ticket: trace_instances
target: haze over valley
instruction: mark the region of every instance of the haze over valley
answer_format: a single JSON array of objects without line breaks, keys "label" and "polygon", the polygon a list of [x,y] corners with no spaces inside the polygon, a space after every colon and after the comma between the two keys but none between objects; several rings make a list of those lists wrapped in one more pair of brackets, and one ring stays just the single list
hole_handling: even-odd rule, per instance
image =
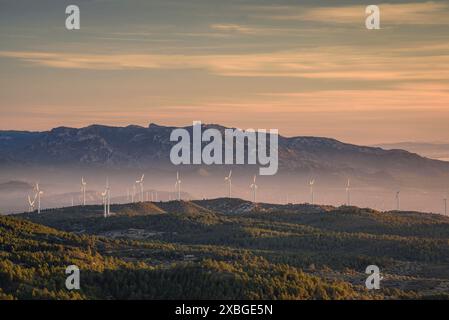
[{"label": "haze over valley", "polygon": [[[59,127],[49,131],[37,132],[0,131],[0,196],[2,213],[21,212],[28,210],[27,195],[31,193],[36,181],[46,193],[42,198],[42,208],[62,207],[81,202],[80,181],[83,176],[87,182],[87,204],[99,204],[106,180],[110,181],[112,202],[120,203],[129,202],[136,186],[135,182],[144,172],[146,176],[145,187],[145,199],[156,199],[156,192],[159,200],[176,199],[174,186],[177,170],[182,178],[183,199],[217,198],[227,194],[227,187],[224,179],[229,170],[233,170],[233,196],[250,200],[252,196],[249,186],[254,175],[258,173],[258,165],[172,165],[169,157],[170,149],[176,143],[170,141],[170,134],[174,128],[153,124],[146,127],[137,126],[117,127],[96,125],[80,128]],[[444,213],[443,201],[449,180],[449,163],[430,159],[402,150],[386,150],[378,147],[356,146],[328,138],[314,137],[288,137],[279,136],[279,172],[273,176],[258,176],[258,201],[274,203],[307,203],[311,201],[309,181],[314,178],[314,202],[319,204],[340,205],[347,203],[346,186],[348,178],[351,184],[351,204],[381,210],[397,209],[396,191],[400,191],[400,209]],[[203,125],[203,130],[213,127],[223,131],[224,127],[217,125]]]}]

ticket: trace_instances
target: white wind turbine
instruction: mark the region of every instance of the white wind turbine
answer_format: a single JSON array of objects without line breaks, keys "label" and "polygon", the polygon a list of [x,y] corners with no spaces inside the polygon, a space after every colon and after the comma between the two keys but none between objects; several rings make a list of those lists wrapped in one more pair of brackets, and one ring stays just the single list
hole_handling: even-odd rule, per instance
[{"label": "white wind turbine", "polygon": [[224,178],[224,180],[228,182],[228,197],[231,198],[232,196],[232,171],[231,169],[227,177]]},{"label": "white wind turbine", "polygon": [[106,182],[106,186],[105,190],[106,196],[106,208],[105,217],[108,217],[110,214],[110,189],[109,180],[107,177]]},{"label": "white wind turbine", "polygon": [[347,206],[350,206],[350,199],[351,201],[350,196],[350,179],[348,178],[346,187],[347,203],[346,202]]},{"label": "white wind turbine", "polygon": [[87,205],[86,204],[86,186],[87,184],[85,180],[84,181],[84,177],[82,177],[81,182],[81,189],[83,202],[83,206]]},{"label": "white wind turbine", "polygon": [[176,178],[175,189],[175,193],[177,189],[178,202],[179,201],[181,200],[181,181],[179,176],[179,172],[177,172]]},{"label": "white wind turbine", "polygon": [[29,212],[33,212],[34,210],[35,203],[37,196],[36,194],[33,200],[31,200],[31,198],[28,194],[28,196]]},{"label": "white wind turbine", "polygon": [[250,187],[253,191],[253,202],[256,203],[257,197],[257,191],[258,187],[256,183],[256,174],[253,179],[253,183],[250,186]]},{"label": "white wind turbine", "polygon": [[396,210],[399,211],[400,209],[400,191],[397,191],[396,194]]},{"label": "white wind turbine", "polygon": [[444,214],[447,215],[447,195],[446,193],[443,200],[444,202]]},{"label": "white wind turbine", "polygon": [[102,202],[104,209],[103,214],[104,212],[104,218],[107,218],[107,195],[108,193],[106,189],[105,191],[101,193],[102,198]]},{"label": "white wind turbine", "polygon": [[39,215],[41,211],[41,196],[42,196],[44,192],[39,189],[39,185],[37,182],[35,187],[36,191],[36,195],[38,203],[38,211]]},{"label": "white wind turbine", "polygon": [[309,181],[310,192],[311,198],[311,203],[313,206],[314,202],[314,187],[315,179],[313,179]]},{"label": "white wind turbine", "polygon": [[174,200],[178,200],[178,190],[177,192],[178,188],[177,190],[178,186],[178,182],[175,182],[174,187],[173,197],[172,195],[173,199]]},{"label": "white wind turbine", "polygon": [[135,202],[136,188],[135,183],[133,186],[133,190],[131,196],[131,202],[133,203]]},{"label": "white wind turbine", "polygon": [[145,175],[143,174],[141,177],[141,179],[136,181],[136,185],[137,183],[140,187],[141,198],[141,202],[144,202],[144,179]]}]

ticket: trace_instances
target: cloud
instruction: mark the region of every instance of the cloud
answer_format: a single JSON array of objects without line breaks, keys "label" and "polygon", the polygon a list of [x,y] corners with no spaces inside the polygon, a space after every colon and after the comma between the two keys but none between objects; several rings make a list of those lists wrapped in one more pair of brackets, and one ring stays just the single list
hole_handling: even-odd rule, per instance
[{"label": "cloud", "polygon": [[303,92],[265,93],[260,95],[265,97],[265,104],[276,103],[278,108],[286,112],[296,113],[300,111],[307,113],[340,111],[341,112],[382,111],[390,111],[394,110],[398,112],[423,111],[443,111],[447,112],[449,101],[449,84],[443,84],[435,82],[426,83],[420,82],[396,85],[389,89],[338,90],[326,90]]},{"label": "cloud", "polygon": [[[352,24],[364,22],[366,16],[365,11],[366,5],[357,5],[353,6],[323,7],[295,7],[291,6],[269,7],[264,7],[260,8],[262,12],[259,17],[276,20],[293,20],[313,22],[334,23]],[[405,24],[428,25],[444,25],[449,24],[448,14],[449,12],[449,3],[435,2],[431,1],[429,2],[394,4],[384,3],[378,5],[381,12],[381,22],[389,24]],[[277,13],[272,14],[273,10]]]},{"label": "cloud", "polygon": [[213,24],[209,26],[211,29],[223,32],[235,32],[237,33],[250,34],[258,32],[254,29],[246,26],[235,24]]},{"label": "cloud", "polygon": [[405,52],[395,50],[387,51],[383,48],[345,47],[327,47],[294,51],[278,52],[259,54],[230,54],[188,55],[174,54],[170,55],[152,54],[96,54],[13,51],[0,51],[0,58],[8,58],[52,68],[105,70],[161,69],[186,70],[204,70],[214,75],[241,77],[293,77],[309,79],[333,79],[382,81],[415,80],[449,80],[449,55],[437,52],[433,55],[428,51],[424,56],[418,47],[416,55],[412,48]]}]

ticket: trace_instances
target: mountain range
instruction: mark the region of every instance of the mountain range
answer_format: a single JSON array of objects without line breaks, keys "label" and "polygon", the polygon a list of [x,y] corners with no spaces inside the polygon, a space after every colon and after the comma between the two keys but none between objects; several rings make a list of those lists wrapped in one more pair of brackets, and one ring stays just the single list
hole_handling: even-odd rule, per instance
[{"label": "mountain range", "polygon": [[[249,199],[253,198],[248,186],[254,175],[258,173],[259,165],[173,165],[169,159],[170,151],[176,142],[170,141],[170,134],[176,127],[151,124],[147,127],[132,125],[124,127],[93,125],[82,128],[57,127],[49,131],[37,132],[15,131],[0,131],[0,209],[3,213],[24,211],[27,207],[27,197],[34,182],[39,182],[45,193],[41,206],[48,208],[70,205],[72,197],[79,204],[80,180],[83,175],[88,181],[88,188],[94,195],[102,193],[107,177],[112,184],[112,198],[126,200],[126,193],[132,192],[136,180],[146,173],[145,190],[157,190],[166,196],[163,200],[173,199],[176,171],[180,172],[183,182],[183,190],[189,194],[188,199],[200,199],[218,197],[228,194],[224,179],[231,168],[233,172],[233,196]],[[315,179],[315,203],[340,205],[346,202],[345,187],[349,178],[351,185],[351,200],[353,204],[382,210],[395,209],[397,205],[395,195],[397,191],[401,190],[401,209],[444,213],[443,198],[449,184],[449,162],[430,159],[417,154],[398,149],[388,150],[378,147],[362,146],[341,142],[331,138],[305,136],[287,137],[280,135],[278,148],[279,170],[275,176],[261,176],[257,178],[259,200],[273,203],[301,203],[310,202],[309,180]],[[222,132],[227,128],[214,124],[202,125],[203,130],[213,128]],[[90,204],[100,203],[99,196],[91,198]],[[186,126],[186,130],[192,133],[192,126]]]},{"label": "mountain range", "polygon": [[433,159],[441,160],[445,161],[449,161],[449,143],[441,143],[435,142],[437,143],[419,142],[399,142],[397,143],[387,143],[374,145],[374,147],[380,147],[384,149],[401,149],[406,150],[413,153],[417,153],[426,157]]},{"label": "mountain range", "polygon": [[[147,127],[135,126],[115,127],[96,125],[80,128],[59,127],[45,132],[0,131],[0,169],[11,166],[72,166],[81,167],[85,166],[107,168],[140,168],[145,169],[171,167],[169,156],[170,150],[174,143],[170,141],[170,134],[174,127],[151,124]],[[338,141],[329,138],[300,136],[296,137],[279,136],[279,174],[289,174],[294,173],[325,176],[329,178],[339,178],[344,180],[349,176],[367,182],[381,179],[385,183],[405,184],[409,186],[427,184],[434,186],[444,186],[449,176],[449,163],[430,159],[402,150],[387,150],[377,147],[359,146]],[[203,125],[203,129],[213,127],[223,131],[224,127],[216,125]],[[186,127],[190,132],[193,127]]]}]

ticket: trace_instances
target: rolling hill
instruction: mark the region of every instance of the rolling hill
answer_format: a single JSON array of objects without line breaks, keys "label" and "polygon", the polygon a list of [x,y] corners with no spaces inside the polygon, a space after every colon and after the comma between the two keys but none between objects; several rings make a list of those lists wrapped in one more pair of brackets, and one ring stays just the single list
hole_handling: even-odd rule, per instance
[{"label": "rolling hill", "polygon": [[[105,220],[100,206],[74,207],[46,210],[42,214],[28,213],[5,217],[8,223],[24,224],[28,228],[44,228],[40,237],[45,237],[45,232],[62,234],[58,238],[84,239],[90,243],[89,253],[118,264],[116,273],[134,279],[143,273],[157,283],[162,285],[155,274],[164,270],[164,275],[173,273],[177,281],[186,281],[184,277],[191,276],[201,282],[207,279],[215,284],[201,292],[192,289],[193,294],[178,286],[176,290],[160,292],[155,288],[150,296],[142,287],[138,289],[137,298],[220,298],[348,299],[448,298],[449,294],[449,218],[439,215],[414,212],[381,212],[364,208],[302,205],[253,204],[244,200],[220,198],[211,200],[159,202],[115,205],[111,206],[112,216]],[[373,292],[364,289],[365,269],[370,264],[378,265],[384,277],[381,290]],[[105,271],[97,273],[93,279],[100,279],[106,275],[112,279],[117,276],[105,266]],[[80,298],[105,297],[99,288],[96,296],[89,290]],[[12,231],[15,237],[22,237],[20,232]],[[109,298],[119,296],[114,292]],[[5,230],[16,229],[5,226]],[[314,283],[313,289],[307,286]],[[224,279],[231,281],[223,284]],[[129,287],[135,285],[127,282]]]},{"label": "rolling hill", "polygon": [[[304,272],[301,268],[274,262],[271,258],[249,250],[220,245],[183,244],[178,241],[169,242],[154,238],[134,237],[137,233],[125,234],[118,238],[110,236],[106,233],[102,236],[88,234],[106,230],[127,229],[138,220],[140,228],[154,228],[152,223],[145,226],[144,219],[168,217],[167,213],[159,212],[159,216],[152,213],[147,215],[129,214],[129,211],[141,211],[144,207],[154,211],[154,206],[147,204],[125,208],[118,208],[115,216],[101,222],[96,208],[87,208],[86,213],[80,208],[74,208],[70,211],[50,210],[39,216],[28,215],[0,217],[0,299],[356,299],[381,299],[382,295],[362,291],[360,287],[339,279],[330,279]],[[205,211],[195,204],[180,204],[175,208],[178,212],[182,207],[190,216],[191,226],[180,230],[178,222],[186,223],[185,217],[176,214],[170,223],[165,222],[159,226],[165,230],[159,234],[198,230],[195,225],[203,225],[204,221],[197,220]],[[69,291],[65,289],[65,267],[75,264],[81,271],[81,291]],[[62,218],[72,217],[71,222],[84,226],[85,231],[75,233],[55,229],[28,221],[35,220],[69,229],[76,228],[74,224],[60,224]],[[405,292],[398,290],[387,290],[390,295],[407,296]]]}]

